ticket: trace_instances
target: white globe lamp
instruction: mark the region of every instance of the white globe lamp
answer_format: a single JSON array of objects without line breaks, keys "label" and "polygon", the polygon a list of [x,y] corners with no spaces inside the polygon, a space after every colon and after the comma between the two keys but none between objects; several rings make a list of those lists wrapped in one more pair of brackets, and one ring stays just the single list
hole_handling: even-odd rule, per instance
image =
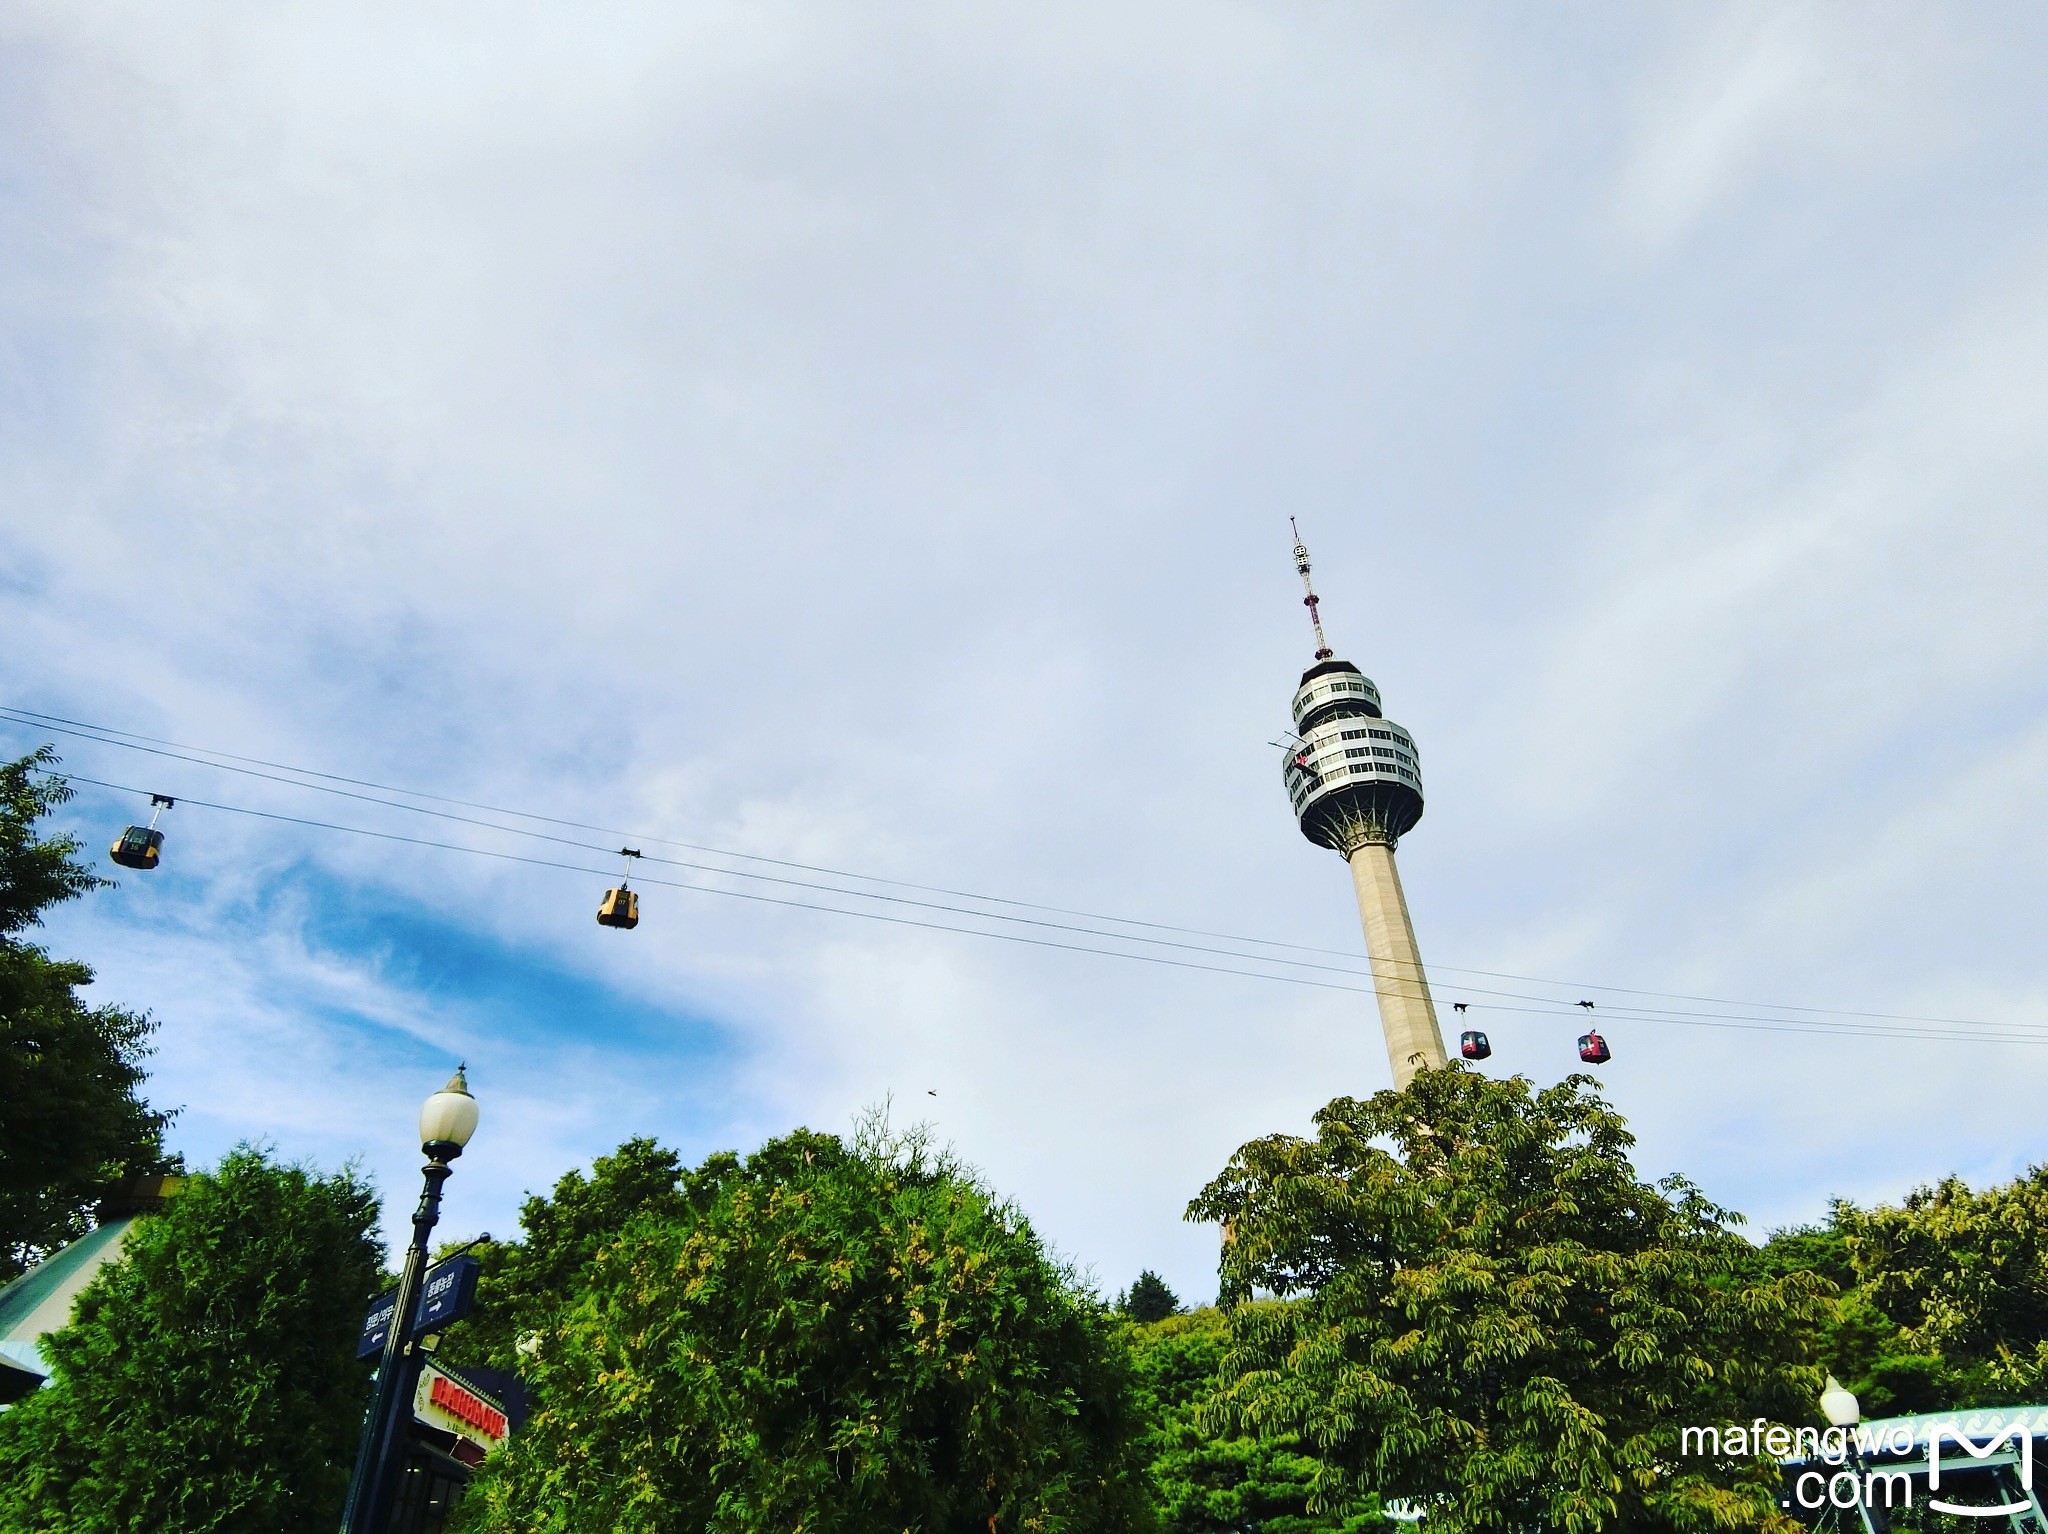
[{"label": "white globe lamp", "polygon": [[465,1068],[460,1066],[447,1085],[427,1099],[421,1110],[419,1128],[422,1147],[430,1155],[438,1153],[447,1160],[459,1155],[474,1133],[479,1121],[478,1105],[466,1082]]}]

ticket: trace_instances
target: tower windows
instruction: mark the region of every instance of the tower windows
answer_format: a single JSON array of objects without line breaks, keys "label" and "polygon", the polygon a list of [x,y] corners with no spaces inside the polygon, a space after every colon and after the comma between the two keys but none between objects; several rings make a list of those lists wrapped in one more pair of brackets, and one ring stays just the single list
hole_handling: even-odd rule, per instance
[{"label": "tower windows", "polygon": [[[1300,689],[1295,700],[1295,719],[1318,721],[1290,739],[1284,758],[1284,784],[1297,819],[1314,819],[1313,808],[1331,795],[1384,796],[1397,787],[1405,791],[1397,799],[1422,792],[1411,732],[1380,717],[1372,707],[1378,695],[1370,683],[1355,677],[1320,677]],[[1364,703],[1352,701],[1364,694]]]}]

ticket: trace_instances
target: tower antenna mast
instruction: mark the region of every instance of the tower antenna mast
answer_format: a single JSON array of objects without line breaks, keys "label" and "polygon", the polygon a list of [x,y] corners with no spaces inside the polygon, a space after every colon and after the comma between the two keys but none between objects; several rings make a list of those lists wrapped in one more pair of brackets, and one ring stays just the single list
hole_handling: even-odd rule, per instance
[{"label": "tower antenna mast", "polygon": [[1300,537],[1296,518],[1290,517],[1290,527],[1294,533],[1295,541],[1293,552],[1297,570],[1303,582],[1305,593],[1305,604],[1308,608],[1317,643],[1315,657],[1318,662],[1330,659],[1334,653],[1327,643],[1319,616],[1319,599],[1313,588],[1309,552]]}]

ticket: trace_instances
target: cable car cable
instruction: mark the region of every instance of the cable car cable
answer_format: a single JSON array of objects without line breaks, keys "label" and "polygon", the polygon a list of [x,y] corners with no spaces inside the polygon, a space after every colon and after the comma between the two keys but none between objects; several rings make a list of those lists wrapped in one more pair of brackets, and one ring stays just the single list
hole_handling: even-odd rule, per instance
[{"label": "cable car cable", "polygon": [[[872,900],[1080,934],[1095,935],[1117,941],[1134,942],[1217,955],[1242,958],[1252,962],[1279,964],[1345,974],[1370,974],[1357,965],[1370,961],[1354,958],[1349,965],[1334,965],[1305,960],[1274,958],[1252,954],[1238,954],[1204,945],[1109,931],[1040,919],[977,911],[941,903],[816,883],[787,877],[719,867],[692,861],[636,852],[631,855],[653,863],[731,878],[746,879],[842,895],[850,898]],[[262,779],[458,823],[596,853],[606,852],[595,844],[514,826],[505,825],[345,790],[304,783],[266,773],[226,768]],[[191,757],[175,758],[205,766],[216,766]],[[90,778],[76,777],[76,782],[98,782]],[[1518,993],[1486,992],[1497,995],[1514,995]],[[151,752],[157,755],[175,756],[168,752]],[[103,744],[120,744],[109,740]]]},{"label": "cable car cable", "polygon": [[[341,793],[320,785],[253,772],[229,765],[131,743],[142,741],[268,767],[276,767],[283,771],[432,800],[577,829],[593,830],[609,834],[633,834],[606,827],[373,782],[201,747],[190,746],[14,706],[0,705],[0,716],[17,715],[26,717],[15,722],[34,721],[37,726],[101,743],[158,755],[320,792]],[[1217,940],[1308,952],[1351,960],[1355,967],[1360,957],[1350,952],[1238,934],[1231,934],[1010,899],[893,879],[658,837],[645,837],[651,841],[720,856],[938,894],[945,894],[990,904],[999,904],[1119,924],[1213,938]],[[1980,1020],[1878,1012],[1726,998],[1623,987],[1591,982],[1561,980],[1443,964],[1430,964],[1429,970],[1439,974],[1462,974],[1513,980],[1570,989],[1593,989],[1619,994],[1692,1001],[1719,1006],[1733,1006],[1887,1021],[1976,1026],[2007,1026]],[[586,844],[511,827],[497,826],[416,806],[378,800],[365,795],[344,796],[507,832],[560,842],[581,848]],[[730,874],[734,877],[766,879],[770,876],[748,874],[741,870],[718,870],[677,860],[662,860],[678,866]],[[1156,941],[1119,933],[1095,932],[1100,936],[1122,941]],[[1275,960],[1252,954],[1232,955],[1255,962],[1296,963],[1300,961]],[[861,891],[831,890],[859,898],[885,899]],[[1003,920],[1026,920],[981,912],[963,913]],[[1401,964],[1408,962],[1382,955],[1378,963]],[[1189,947],[1200,952],[1221,952],[1198,945],[1168,945]],[[808,885],[800,881],[787,881],[803,887],[829,889],[833,887]],[[1093,929],[1061,927],[1065,930],[1085,932]],[[960,909],[941,905],[930,908],[948,910]],[[1353,967],[1338,972],[1363,973]],[[1518,993],[1481,993],[1507,995]]]},{"label": "cable car cable", "polygon": [[[1091,947],[1016,934],[926,921],[673,880],[643,878],[642,883],[766,904],[831,913],[887,923],[1153,964],[1358,994],[1391,994],[1372,987],[1353,986],[1296,976],[1241,970],[1154,955]],[[1978,1025],[1968,1030],[1939,1031],[1888,1028],[1871,1024],[1836,1024],[1817,1021],[1617,1013],[1625,1021],[1808,1034],[1983,1043],[2048,1043],[2037,1034],[1991,1031],[2032,1025]],[[572,864],[180,796],[181,802],[190,806],[522,864],[597,875],[605,871]],[[1573,1015],[1575,1005],[1556,1003],[1540,1007],[1492,1006],[1489,1010],[1553,1017]],[[44,769],[40,773],[119,792],[147,793],[131,786]],[[958,913],[990,919],[985,913]]]},{"label": "cable car cable", "polygon": [[[851,898],[876,900],[1103,937],[1114,941],[1139,942],[1237,958],[1251,962],[1281,964],[1340,973],[1366,974],[1355,966],[1373,959],[1348,952],[1235,934],[1222,933],[1015,900],[885,878],[657,837],[646,837],[651,841],[715,855],[939,894],[946,894],[990,904],[1000,904],[1112,923],[1214,938],[1223,941],[1309,952],[1350,960],[1347,966],[1335,966],[1220,950],[1199,944],[1186,944],[1122,933],[1109,932],[918,901],[732,869],[723,869],[684,860],[652,857],[648,860],[697,871],[841,894]],[[412,805],[332,788],[179,754],[183,751],[195,751],[308,776],[422,798],[573,828],[620,834],[616,829],[494,806],[327,773],[201,747],[190,746],[7,705],[0,705],[0,717],[17,714],[35,722],[36,728],[56,728],[58,733],[271,781],[461,823],[593,851],[598,850],[587,843]],[[1607,985],[1590,982],[1570,982],[1519,974],[1432,963],[1424,973],[1477,975],[1569,989],[1598,990],[1618,994],[1701,1002],[1717,1006],[1732,1006],[1896,1022],[1985,1027],[2030,1026],[1998,1023],[1987,1020],[1890,1013],[1711,997]],[[1466,986],[1474,994],[1549,1001],[1543,998]],[[148,745],[132,745],[130,741],[151,741],[177,750],[157,750]],[[1378,964],[1401,965],[1409,962],[1381,955]],[[107,737],[128,736],[128,740]]]},{"label": "cable car cable", "polygon": [[[827,867],[629,831],[373,782],[216,750],[177,743],[7,705],[0,705],[0,717],[20,715],[15,721],[125,749],[141,751],[317,791],[335,792],[291,778],[272,778],[269,774],[243,771],[227,762],[251,763],[293,773],[530,820],[610,835],[636,835],[647,841],[732,858],[991,903],[1231,941],[1353,958],[1350,952],[1269,939],[1216,932],[1018,900]],[[440,813],[416,806],[396,805],[428,814]],[[178,755],[179,751],[203,751],[203,757]],[[205,760],[206,756],[223,757],[226,761]],[[152,749],[171,745],[178,750]],[[518,835],[517,828],[501,827]],[[154,745],[137,745],[135,741],[150,742]]]},{"label": "cable car cable", "polygon": [[[722,877],[756,881],[884,903],[1070,933],[1095,936],[1115,942],[1137,943],[1251,962],[1373,978],[1372,971],[1351,966],[1328,965],[1310,961],[1241,953],[1190,943],[1126,933],[1109,932],[1057,922],[974,910],[901,896],[817,884],[810,881],[723,868],[680,859],[664,858],[635,851],[629,855],[662,865]],[[341,790],[319,789],[359,801],[416,812],[483,829],[532,838],[601,855],[609,851],[594,844],[417,807]],[[1562,1005],[1554,998],[1522,992],[1463,985],[1454,988],[1474,996]],[[2048,1031],[2048,1025],[2014,1024],[1983,1020],[1891,1018],[1884,1021],[1927,1022],[1995,1029],[2021,1029],[2040,1027]],[[1688,1012],[1670,1008],[1645,1008],[1675,1020],[1682,1017],[1719,1017],[1725,1014]],[[612,920],[615,913],[611,904],[606,905],[605,925],[628,926],[626,919]],[[619,912],[636,903],[625,900],[625,884],[620,885]],[[452,844],[422,841],[421,845],[448,846]],[[80,777],[75,780],[99,784],[99,780]],[[305,821],[309,824],[330,825],[325,822]],[[638,925],[634,914],[631,924]]]},{"label": "cable car cable", "polygon": [[[1201,944],[1115,932],[1034,918],[978,911],[950,905],[736,869],[726,869],[682,859],[667,858],[635,852],[633,856],[664,865],[731,878],[746,879],[846,896],[1084,935],[1094,935],[1114,941],[1139,943],[1256,962],[1371,977],[1371,970],[1358,968],[1371,960],[1358,957],[1343,965],[1232,952]],[[322,785],[300,783],[267,773],[245,771],[245,775],[507,834],[531,838],[594,853],[606,851],[592,843],[450,813]],[[1465,987],[1476,994],[1525,1000],[1549,1000],[1520,993]],[[216,766],[191,757],[175,757],[201,766]],[[156,755],[176,756],[168,752],[151,752]],[[80,776],[79,782],[97,782]]]},{"label": "cable car cable", "polygon": [[[879,901],[967,916],[980,920],[1007,922],[1100,937],[1113,942],[1142,943],[1258,963],[1317,969],[1327,972],[1370,976],[1370,972],[1356,968],[1356,959],[1348,966],[1336,966],[1211,948],[1205,945],[1184,943],[1127,933],[1107,932],[1092,928],[1077,927],[1067,924],[981,911],[859,890],[855,890],[733,869],[727,869],[683,860],[654,857],[650,861],[722,877],[748,879],[836,894],[855,899]],[[386,807],[410,811],[502,833],[529,837],[586,851],[600,852],[604,849],[572,839],[447,813],[312,784],[300,783],[288,778],[275,778],[265,773],[244,773],[293,787],[308,788]],[[2001,1029],[2048,1027],[2044,1025],[2002,1023],[1979,1019],[1961,1019],[1859,1012],[1843,1009],[1789,1008],[1767,1003],[1755,1003],[1773,1010],[1795,1010],[1828,1016],[1854,1017],[1884,1022],[1920,1023],[1950,1026]],[[1556,1004],[1555,998],[1513,991],[1502,991],[1464,985],[1456,988],[1472,994],[1506,999],[1536,1001],[1549,1005]],[[1675,1020],[1680,1017],[1720,1017],[1726,1014],[1685,1013],[1671,1008],[1646,1009]],[[1624,988],[1589,985],[1582,988],[1610,990],[1625,994],[1674,996],[1678,993],[1634,991]],[[1456,966],[1435,966],[1441,972],[1482,973],[1507,978],[1525,978],[1500,972],[1460,971]],[[179,759],[228,771],[242,771],[188,757]],[[150,752],[154,755],[174,755],[168,752]],[[308,824],[328,825],[329,823],[307,821]],[[1552,984],[1556,982],[1534,980],[1539,984]],[[116,741],[100,741],[104,744],[122,744]],[[83,782],[99,782],[92,779],[78,778]],[[1746,1005],[1729,1001],[1726,1005]],[[435,843],[423,843],[429,845],[452,845]],[[1119,920],[1115,918],[1097,918],[1105,920]],[[842,875],[846,877],[863,877],[856,875]],[[62,733],[78,734],[67,730]],[[341,827],[337,829],[360,829]]]},{"label": "cable car cable", "polygon": [[[1298,977],[1232,969],[1157,956],[1090,947],[1010,933],[952,925],[768,896],[748,891],[725,890],[685,881],[643,877],[641,883],[800,909],[816,910],[895,924],[1163,965],[1361,994],[1379,994],[1376,990]],[[189,806],[339,832],[408,845],[458,852],[501,861],[603,876],[603,869],[413,836],[187,797],[180,801]],[[70,781],[121,792],[142,793],[133,787],[70,773],[50,773]],[[971,917],[984,913],[960,912]]]}]

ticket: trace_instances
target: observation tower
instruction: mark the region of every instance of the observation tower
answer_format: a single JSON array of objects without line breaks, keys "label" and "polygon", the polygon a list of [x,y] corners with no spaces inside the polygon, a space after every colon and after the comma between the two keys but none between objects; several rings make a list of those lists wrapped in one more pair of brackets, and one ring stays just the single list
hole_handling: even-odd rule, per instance
[{"label": "observation tower", "polygon": [[1351,867],[1395,1088],[1405,1088],[1419,1069],[1444,1066],[1446,1055],[1394,858],[1396,842],[1420,820],[1424,803],[1415,744],[1407,731],[1383,717],[1378,689],[1352,662],[1336,659],[1325,639],[1310,573],[1310,559],[1296,528],[1294,555],[1316,639],[1315,663],[1303,673],[1292,703],[1295,737],[1284,758],[1283,779],[1303,835],[1317,845],[1339,852]]}]

